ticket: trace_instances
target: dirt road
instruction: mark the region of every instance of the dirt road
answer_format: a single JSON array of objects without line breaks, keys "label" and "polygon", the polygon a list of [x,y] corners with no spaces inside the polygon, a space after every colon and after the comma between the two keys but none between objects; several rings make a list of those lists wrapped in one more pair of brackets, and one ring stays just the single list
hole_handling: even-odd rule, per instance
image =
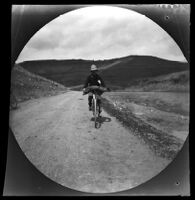
[{"label": "dirt road", "polygon": [[88,111],[87,100],[87,95],[83,96],[81,92],[71,91],[60,95],[32,100],[20,104],[20,109],[10,112],[10,126],[21,148],[30,161],[44,174],[51,179],[67,187],[81,191],[96,193],[104,193],[115,192],[129,189],[147,181],[165,168],[169,162],[168,160],[155,156],[153,152],[137,137],[133,135],[130,131],[123,127],[115,118],[110,116],[104,111],[102,113],[101,127],[95,130],[92,113]]}]

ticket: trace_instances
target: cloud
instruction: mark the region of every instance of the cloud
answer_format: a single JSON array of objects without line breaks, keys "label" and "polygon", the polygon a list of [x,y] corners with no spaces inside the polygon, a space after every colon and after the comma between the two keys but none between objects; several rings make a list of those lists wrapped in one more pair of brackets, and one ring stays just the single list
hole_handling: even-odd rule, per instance
[{"label": "cloud", "polygon": [[67,59],[72,58],[95,59],[105,59],[130,55],[151,55],[169,59],[174,59],[183,60],[185,59],[180,49],[169,35],[159,26],[145,16],[129,10],[120,8],[104,6],[92,7],[84,8],[73,11],[59,17],[49,23],[38,32],[35,35],[26,46],[21,53],[18,60],[23,60],[31,58],[36,59],[36,57],[41,59]]},{"label": "cloud", "polygon": [[55,34],[53,33],[49,30],[45,28],[46,29],[41,30],[33,37],[31,39],[27,45],[26,46],[26,47],[36,49],[37,51],[41,51],[45,49],[50,49],[57,48],[60,42],[60,32],[55,32]]}]

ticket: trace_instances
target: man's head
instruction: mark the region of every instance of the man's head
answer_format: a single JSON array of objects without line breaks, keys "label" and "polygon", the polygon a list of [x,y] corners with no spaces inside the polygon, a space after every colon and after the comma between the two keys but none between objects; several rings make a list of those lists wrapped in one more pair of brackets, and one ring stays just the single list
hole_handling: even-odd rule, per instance
[{"label": "man's head", "polygon": [[91,67],[91,73],[97,73],[98,71],[98,69],[96,65],[92,64]]}]

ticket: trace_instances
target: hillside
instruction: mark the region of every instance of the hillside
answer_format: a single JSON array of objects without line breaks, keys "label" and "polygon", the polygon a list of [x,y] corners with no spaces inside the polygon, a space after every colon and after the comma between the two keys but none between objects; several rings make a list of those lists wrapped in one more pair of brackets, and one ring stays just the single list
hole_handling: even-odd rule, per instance
[{"label": "hillside", "polygon": [[128,87],[136,82],[134,80],[140,79],[159,76],[182,71],[190,69],[188,63],[177,62],[175,61],[170,61],[154,57],[148,56],[129,56],[126,57],[108,60],[93,61],[87,60],[50,60],[30,61],[26,61],[19,64],[24,68],[29,71],[55,81],[64,85],[68,87],[80,85],[84,83],[86,77],[89,73],[90,65],[93,63],[97,65],[100,69],[100,74],[104,79],[108,86],[112,86],[114,88]]},{"label": "hillside", "polygon": [[27,100],[41,97],[55,95],[60,93],[64,93],[67,89],[62,85],[53,81],[47,79],[34,74],[24,69],[20,66],[19,65],[15,65],[11,72],[11,85],[10,104],[11,108],[16,106],[14,106],[17,102],[21,102]]},{"label": "hillside", "polygon": [[[19,64],[23,67],[23,68],[29,71],[39,75],[55,81],[64,85],[68,87],[71,86],[75,86],[81,84],[84,82],[86,77],[89,72],[90,66],[94,63],[93,61],[83,60],[40,60],[36,61],[27,61]],[[95,62],[99,67],[113,63],[115,61],[109,60],[107,61],[95,61]]]},{"label": "hillside", "polygon": [[133,84],[129,87],[126,87],[125,90],[136,91],[163,91],[182,92],[189,92],[190,83],[188,82],[190,81],[189,74],[189,70],[185,70],[185,71],[178,72],[167,74],[169,75],[163,75],[155,77],[150,78],[136,79]]},{"label": "hillside", "polygon": [[112,84],[117,86],[126,87],[137,84],[137,80],[165,75],[176,72],[184,71],[189,69],[188,63],[184,63],[178,62],[165,60],[153,57],[145,56],[135,56],[130,60],[124,60],[120,63],[112,67],[112,69],[104,70],[106,71],[102,72],[102,78],[103,76],[106,81],[107,79],[108,84]]}]

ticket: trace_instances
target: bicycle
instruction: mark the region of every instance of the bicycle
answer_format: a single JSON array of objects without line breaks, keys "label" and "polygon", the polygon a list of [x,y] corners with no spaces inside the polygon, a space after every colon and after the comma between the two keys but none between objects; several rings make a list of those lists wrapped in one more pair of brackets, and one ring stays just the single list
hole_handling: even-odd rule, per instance
[{"label": "bicycle", "polygon": [[83,93],[86,94],[90,92],[92,93],[92,110],[94,118],[94,122],[95,128],[97,128],[98,122],[97,120],[100,116],[101,107],[97,100],[98,100],[99,94],[98,96],[98,92],[102,91],[100,92],[110,91],[110,89],[108,88],[103,87],[99,86],[89,86],[85,89],[87,90]]}]

